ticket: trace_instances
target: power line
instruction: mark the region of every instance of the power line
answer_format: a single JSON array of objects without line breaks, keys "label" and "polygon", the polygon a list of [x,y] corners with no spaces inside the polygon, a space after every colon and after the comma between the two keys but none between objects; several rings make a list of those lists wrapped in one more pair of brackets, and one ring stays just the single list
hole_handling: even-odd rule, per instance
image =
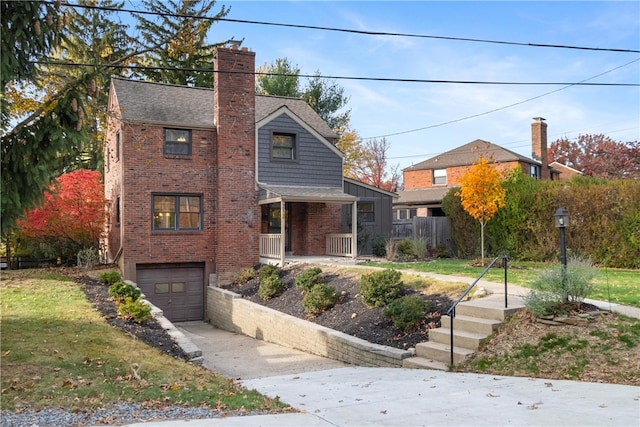
[{"label": "power line", "polygon": [[[633,60],[614,68],[588,78],[576,83],[570,83],[565,85],[565,87],[560,88],[514,103],[494,109],[480,113],[456,119],[433,125],[410,130],[404,131],[383,135],[363,138],[364,139],[368,139],[383,138],[387,137],[407,134],[434,128],[474,118],[478,117],[499,111],[531,101],[569,88],[574,86],[591,85],[598,85],[594,83],[584,83],[586,82],[634,63],[640,61],[640,58]],[[638,86],[638,83],[633,85]]]},{"label": "power line", "polygon": [[59,61],[36,61],[32,62],[40,65],[80,67],[99,67],[125,69],[167,71],[203,72],[210,73],[257,75],[291,77],[297,76],[298,77],[309,78],[320,77],[324,79],[370,81],[414,83],[458,84],[495,85],[524,85],[528,86],[545,85],[586,86],[610,86],[633,87],[640,86],[640,83],[586,83],[586,80],[579,82],[572,83],[562,82],[516,82],[494,81],[452,80],[416,79],[371,77],[316,75],[302,74],[288,74],[261,72],[215,70],[208,68],[191,68],[156,66],[124,65],[99,65],[87,63],[79,63]]},{"label": "power line", "polygon": [[[458,37],[417,34],[359,30],[311,25],[280,23],[261,21],[201,16],[197,16],[185,14],[146,11],[82,4],[61,3],[64,6],[78,8],[94,9],[117,12],[124,12],[136,14],[143,14],[160,16],[208,20],[247,24],[306,29],[356,34],[367,35],[433,39],[453,41],[458,41],[497,44],[517,46],[551,48],[572,49],[581,50],[626,53],[640,53],[640,50],[615,48],[603,48],[567,45],[535,43],[530,43]],[[42,3],[54,4],[55,2],[48,1]]]}]

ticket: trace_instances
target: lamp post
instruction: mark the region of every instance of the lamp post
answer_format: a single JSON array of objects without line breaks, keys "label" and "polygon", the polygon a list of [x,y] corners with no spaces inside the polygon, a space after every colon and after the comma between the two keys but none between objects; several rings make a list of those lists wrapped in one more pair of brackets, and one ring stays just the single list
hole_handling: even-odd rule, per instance
[{"label": "lamp post", "polygon": [[566,251],[565,228],[570,225],[570,220],[568,211],[563,207],[559,207],[555,213],[555,226],[559,228],[560,234],[561,263],[562,265],[562,279],[563,301],[567,302],[568,298],[566,288],[566,280],[567,258]]}]

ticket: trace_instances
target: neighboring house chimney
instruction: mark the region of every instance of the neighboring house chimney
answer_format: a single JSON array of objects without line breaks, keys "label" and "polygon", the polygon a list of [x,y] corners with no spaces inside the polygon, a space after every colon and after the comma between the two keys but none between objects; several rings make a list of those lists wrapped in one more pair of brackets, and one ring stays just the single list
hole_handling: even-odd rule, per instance
[{"label": "neighboring house chimney", "polygon": [[533,123],[531,124],[532,146],[532,158],[541,162],[541,179],[546,180],[550,180],[550,173],[548,165],[547,144],[547,125],[544,118],[540,117],[535,117]]},{"label": "neighboring house chimney", "polygon": [[230,282],[234,274],[244,268],[252,266],[259,262],[259,242],[260,222],[255,183],[255,54],[246,48],[238,49],[237,43],[232,43],[230,47],[219,47],[214,55],[214,119],[217,132],[216,155],[216,180],[215,184],[217,195],[214,207],[216,222],[215,227],[216,233],[215,278],[211,284],[218,285]]}]

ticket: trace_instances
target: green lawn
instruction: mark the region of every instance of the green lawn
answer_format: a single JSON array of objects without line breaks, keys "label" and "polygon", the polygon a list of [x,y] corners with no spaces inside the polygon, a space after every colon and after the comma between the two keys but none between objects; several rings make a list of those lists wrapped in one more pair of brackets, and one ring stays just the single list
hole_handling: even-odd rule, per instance
[{"label": "green lawn", "polygon": [[121,401],[171,404],[183,406],[204,406],[216,409],[222,414],[232,411],[286,411],[287,406],[278,400],[269,398],[243,388],[232,380],[217,375],[203,368],[171,357],[110,326],[91,306],[80,286],[61,274],[38,270],[2,271],[0,278],[1,323],[2,329],[0,345],[2,349],[1,366],[2,410],[14,410],[28,408],[60,407],[72,410],[102,406]]},{"label": "green lawn", "polygon": [[[589,298],[637,307],[640,307],[640,270],[635,270],[600,268],[598,277],[595,283],[595,289]],[[472,266],[470,260],[452,259],[438,259],[433,261],[400,263],[388,262],[362,262],[358,265],[391,268],[402,270],[409,270],[447,275],[467,277],[470,282],[481,274],[484,268],[479,266]],[[512,261],[508,264],[507,283],[527,287],[542,271],[552,268],[555,264]],[[485,275],[483,279],[504,284],[504,268],[492,268]]]}]

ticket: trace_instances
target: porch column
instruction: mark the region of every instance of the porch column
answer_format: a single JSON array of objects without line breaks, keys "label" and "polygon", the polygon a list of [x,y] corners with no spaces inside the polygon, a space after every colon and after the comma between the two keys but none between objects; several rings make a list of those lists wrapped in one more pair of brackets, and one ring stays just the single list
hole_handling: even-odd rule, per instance
[{"label": "porch column", "polygon": [[281,229],[280,242],[280,266],[284,268],[285,254],[285,246],[286,232],[285,223],[286,225],[285,216],[285,202],[281,197],[280,206],[280,219],[281,217],[280,225]]},{"label": "porch column", "polygon": [[353,201],[352,214],[352,246],[351,250],[352,254],[352,258],[356,259],[357,253],[357,201]]}]

